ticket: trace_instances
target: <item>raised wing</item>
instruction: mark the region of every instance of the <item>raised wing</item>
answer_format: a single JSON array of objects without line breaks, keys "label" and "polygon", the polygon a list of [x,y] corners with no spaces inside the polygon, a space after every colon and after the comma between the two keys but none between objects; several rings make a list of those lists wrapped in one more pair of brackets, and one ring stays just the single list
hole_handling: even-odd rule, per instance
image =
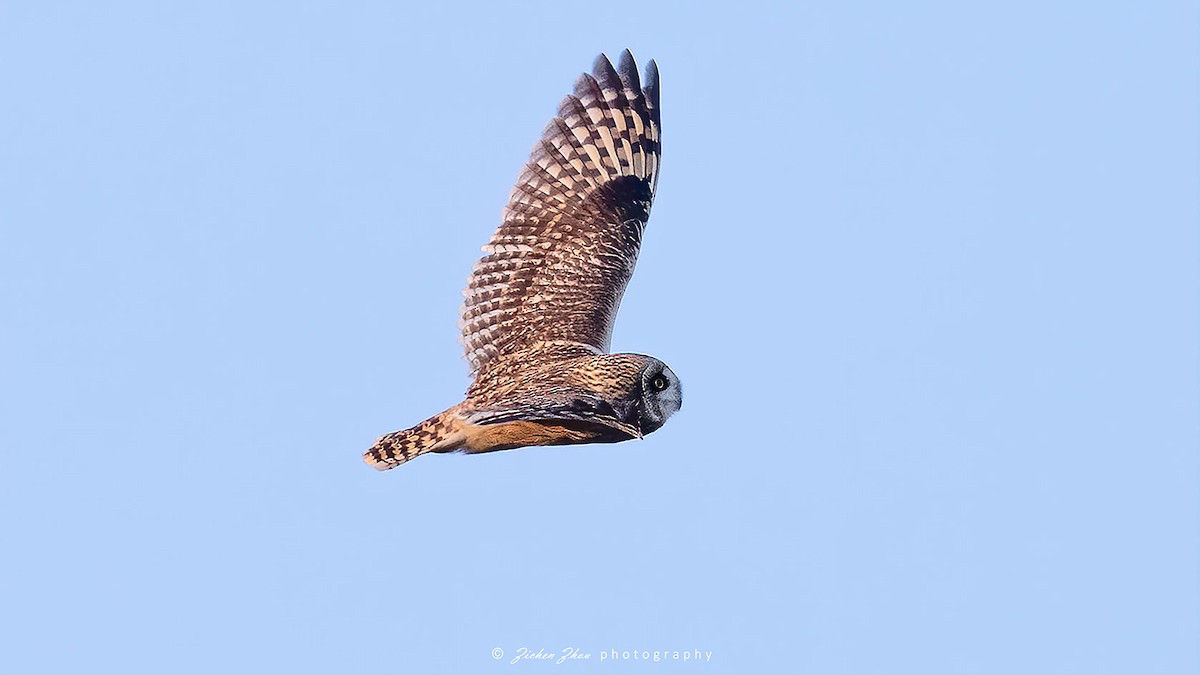
[{"label": "raised wing", "polygon": [[472,374],[479,380],[517,360],[607,352],[619,302],[632,274],[657,183],[660,150],[659,79],[655,62],[648,63],[645,86],[641,84],[632,54],[626,49],[616,69],[604,54],[596,59],[592,75],[582,74],[535,146],[503,212],[503,222],[483,251],[487,254],[474,266],[462,312],[463,339]]}]

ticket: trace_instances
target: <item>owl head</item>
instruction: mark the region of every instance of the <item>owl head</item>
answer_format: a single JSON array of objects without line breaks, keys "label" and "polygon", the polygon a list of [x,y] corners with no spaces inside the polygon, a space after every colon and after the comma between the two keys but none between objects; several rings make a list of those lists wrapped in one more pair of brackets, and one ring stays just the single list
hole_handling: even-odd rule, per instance
[{"label": "owl head", "polygon": [[681,408],[682,400],[682,393],[680,380],[666,364],[654,357],[643,356],[644,362],[638,377],[638,385],[630,411],[635,418],[628,421],[637,427],[643,435],[649,434],[663,426],[667,419]]}]

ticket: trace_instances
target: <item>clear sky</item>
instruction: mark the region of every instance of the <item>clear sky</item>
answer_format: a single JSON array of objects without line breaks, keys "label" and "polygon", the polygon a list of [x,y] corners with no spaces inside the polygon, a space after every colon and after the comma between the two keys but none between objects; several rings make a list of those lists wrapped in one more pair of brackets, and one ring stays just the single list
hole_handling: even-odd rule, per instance
[{"label": "clear sky", "polygon": [[[793,4],[788,10],[752,3],[240,3],[7,2],[0,6],[0,665],[2,673],[427,673],[432,672],[1193,673],[1200,669],[1200,244],[1196,3],[876,3]],[[382,475],[359,460],[377,435],[413,424],[459,400],[468,382],[455,327],[461,290],[534,141],[579,72],[626,47],[662,68],[664,156],[658,196],[612,346],[662,357],[684,381],[684,409],[644,442],[424,458]],[[585,662],[511,664],[521,649],[591,654]]]}]

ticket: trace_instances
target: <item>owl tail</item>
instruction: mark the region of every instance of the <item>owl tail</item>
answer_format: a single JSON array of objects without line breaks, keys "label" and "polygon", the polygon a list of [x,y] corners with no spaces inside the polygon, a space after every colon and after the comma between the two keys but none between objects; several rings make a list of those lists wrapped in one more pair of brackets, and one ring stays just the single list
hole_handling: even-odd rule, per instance
[{"label": "owl tail", "polygon": [[458,415],[456,407],[447,410],[411,428],[381,436],[371,449],[362,455],[365,462],[380,471],[391,469],[420,455],[430,452],[449,452],[460,448],[465,441],[465,435],[462,430],[464,424]]}]

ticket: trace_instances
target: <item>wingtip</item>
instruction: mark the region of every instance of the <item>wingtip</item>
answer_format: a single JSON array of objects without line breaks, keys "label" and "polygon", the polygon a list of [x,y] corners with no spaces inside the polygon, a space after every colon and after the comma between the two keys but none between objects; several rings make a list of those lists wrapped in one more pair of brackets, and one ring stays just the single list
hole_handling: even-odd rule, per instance
[{"label": "wingtip", "polygon": [[619,61],[618,70],[619,76],[625,88],[631,92],[641,92],[641,87],[640,78],[635,58],[629,49],[625,49],[621,54]]},{"label": "wingtip", "polygon": [[618,91],[625,86],[623,78],[614,67],[611,61],[605,54],[601,54],[594,62],[593,71],[594,80],[599,83],[602,88]]},{"label": "wingtip", "polygon": [[588,81],[604,83],[615,74],[623,84],[632,91],[642,90],[655,107],[659,103],[659,71],[656,62],[652,59],[646,65],[644,78],[639,76],[636,60],[630,49],[626,48],[621,52],[616,66],[606,53],[599,54],[594,61],[591,73],[583,73],[577,81],[576,89],[587,85]]},{"label": "wingtip", "polygon": [[652,103],[654,107],[658,107],[659,103],[659,87],[660,87],[658,66],[654,60],[650,60],[647,64],[645,71],[645,81],[644,90],[648,98]]}]

